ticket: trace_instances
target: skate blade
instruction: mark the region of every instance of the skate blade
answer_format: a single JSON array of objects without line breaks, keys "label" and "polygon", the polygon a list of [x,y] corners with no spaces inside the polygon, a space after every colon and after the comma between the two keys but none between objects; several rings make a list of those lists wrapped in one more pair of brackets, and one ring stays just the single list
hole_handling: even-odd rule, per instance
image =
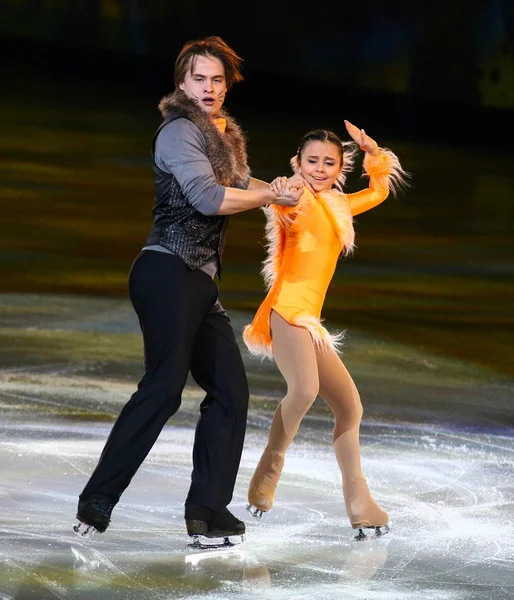
[{"label": "skate blade", "polygon": [[[367,526],[357,528],[359,529],[358,534],[353,538],[357,541],[361,541],[373,539],[377,539],[389,533],[390,529],[387,524],[381,527]],[[366,534],[363,529],[370,529],[375,530],[370,534]]]},{"label": "skate blade", "polygon": [[246,508],[250,513],[256,520],[260,520],[262,517],[264,511],[258,509],[251,504],[249,503]]},{"label": "skate blade", "polygon": [[238,545],[244,541],[245,537],[244,535],[230,536],[225,536],[217,538],[207,538],[202,535],[201,540],[199,535],[193,535],[189,537],[193,540],[186,544],[186,548],[194,550],[204,550],[221,549],[232,548]]},{"label": "skate blade", "polygon": [[91,540],[94,534],[97,530],[93,526],[85,524],[86,523],[79,522],[77,525],[73,526],[73,530],[77,535],[83,539]]}]

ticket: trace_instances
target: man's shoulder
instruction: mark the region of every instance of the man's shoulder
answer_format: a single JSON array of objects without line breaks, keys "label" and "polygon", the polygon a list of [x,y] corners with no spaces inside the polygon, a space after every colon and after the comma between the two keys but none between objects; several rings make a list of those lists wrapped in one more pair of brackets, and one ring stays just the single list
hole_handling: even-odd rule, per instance
[{"label": "man's shoulder", "polygon": [[202,137],[201,131],[195,123],[186,116],[181,113],[173,113],[172,118],[164,121],[156,132],[156,136],[161,140],[168,139],[171,141],[175,141],[191,139],[198,139],[199,136]]}]

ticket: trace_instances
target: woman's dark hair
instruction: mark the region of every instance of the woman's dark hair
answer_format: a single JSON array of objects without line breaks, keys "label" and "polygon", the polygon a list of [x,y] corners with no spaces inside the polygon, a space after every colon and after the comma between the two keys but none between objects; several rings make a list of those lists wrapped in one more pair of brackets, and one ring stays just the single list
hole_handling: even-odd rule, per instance
[{"label": "woman's dark hair", "polygon": [[341,166],[343,163],[345,149],[341,140],[336,134],[329,130],[323,129],[316,129],[305,134],[301,140],[297,151],[298,163],[301,163],[301,155],[307,144],[313,141],[328,142],[333,143],[338,148],[341,162]]},{"label": "woman's dark hair", "polygon": [[188,42],[184,45],[175,62],[174,79],[176,87],[183,83],[188,69],[191,73],[195,68],[196,57],[201,56],[213,57],[220,60],[224,66],[227,89],[229,89],[234,83],[242,81],[241,66],[243,59],[218,36],[212,36],[202,39]]}]

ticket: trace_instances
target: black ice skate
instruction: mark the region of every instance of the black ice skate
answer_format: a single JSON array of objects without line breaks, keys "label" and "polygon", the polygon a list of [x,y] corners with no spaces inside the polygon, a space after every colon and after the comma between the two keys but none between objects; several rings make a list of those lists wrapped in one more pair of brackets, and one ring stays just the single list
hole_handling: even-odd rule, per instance
[{"label": "black ice skate", "polygon": [[110,519],[114,504],[108,497],[98,494],[92,494],[87,499],[79,501],[76,518],[81,522],[72,529],[81,537],[90,539],[95,531],[102,533],[106,530],[110,523]]},{"label": "black ice skate", "polygon": [[[239,520],[226,508],[218,512],[200,505],[187,504],[185,508],[185,517],[187,533],[194,540],[186,545],[188,548],[200,550],[218,548],[230,548],[244,540],[245,528],[245,523]],[[200,536],[207,539],[200,540]]]}]

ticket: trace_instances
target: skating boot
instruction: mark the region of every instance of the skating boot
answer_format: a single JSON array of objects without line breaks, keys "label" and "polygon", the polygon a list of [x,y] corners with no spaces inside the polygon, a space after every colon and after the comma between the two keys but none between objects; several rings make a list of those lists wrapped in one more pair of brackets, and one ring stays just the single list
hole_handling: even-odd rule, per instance
[{"label": "skating boot", "polygon": [[[187,545],[188,548],[196,549],[229,548],[240,542],[244,541],[244,535],[246,530],[244,522],[238,520],[226,507],[218,512],[203,506],[191,504],[186,504],[185,509],[185,517],[187,533],[194,540]],[[208,539],[200,541],[200,536]]]},{"label": "skating boot", "polygon": [[275,497],[275,492],[283,469],[285,456],[283,452],[279,452],[265,449],[252,478],[249,486],[247,510],[257,519],[261,519],[263,512],[269,512],[273,506]]},{"label": "skating boot", "polygon": [[74,526],[73,529],[78,535],[84,538],[90,539],[95,531],[102,533],[106,530],[110,523],[111,514],[115,504],[106,496],[99,494],[92,494],[86,499],[79,501],[76,517],[80,522],[79,524]]},{"label": "skating boot", "polygon": [[[374,500],[371,495],[365,479],[363,477],[355,481],[343,484],[343,492],[345,500],[346,511],[353,529],[358,529],[359,531],[355,538],[357,540],[363,540],[369,537],[379,537],[389,532],[388,522],[389,518],[387,512],[380,508]],[[365,529],[373,529],[374,533],[370,536],[363,531]]]}]

